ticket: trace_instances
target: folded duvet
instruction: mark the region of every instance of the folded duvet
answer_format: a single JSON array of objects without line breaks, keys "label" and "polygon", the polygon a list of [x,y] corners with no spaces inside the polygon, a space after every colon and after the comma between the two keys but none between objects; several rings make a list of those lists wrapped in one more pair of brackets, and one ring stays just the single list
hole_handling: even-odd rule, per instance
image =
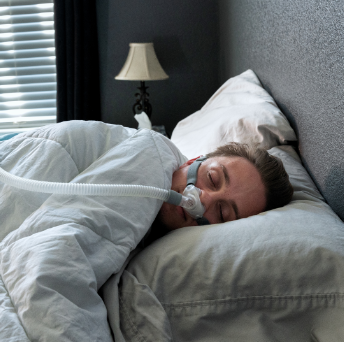
[{"label": "folded duvet", "polygon": [[[110,276],[119,272],[131,253],[148,231],[162,204],[159,200],[149,198],[54,195],[25,191],[0,183],[0,342],[37,341],[112,341],[112,334],[107,321],[107,311],[98,291]],[[0,144],[0,166],[7,171],[22,177],[45,181],[112,184],[138,184],[154,186],[165,189],[170,189],[173,172],[186,160],[170,141],[159,134],[148,130],[137,130],[96,122],[71,121],[45,127],[21,134]]]}]

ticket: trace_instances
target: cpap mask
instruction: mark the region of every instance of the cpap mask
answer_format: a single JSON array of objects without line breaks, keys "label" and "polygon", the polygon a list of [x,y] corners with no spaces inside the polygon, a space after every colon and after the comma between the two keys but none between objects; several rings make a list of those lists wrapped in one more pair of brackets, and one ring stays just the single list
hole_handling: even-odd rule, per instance
[{"label": "cpap mask", "polygon": [[195,187],[198,169],[206,157],[199,158],[190,165],[187,176],[187,186],[182,195],[172,190],[167,190],[149,186],[135,185],[111,184],[95,184],[73,183],[65,183],[38,181],[19,177],[11,174],[4,170],[0,166],[0,181],[6,184],[25,190],[37,192],[73,195],[96,196],[124,196],[145,197],[156,198],[165,202],[183,207],[192,218],[196,219],[199,225],[210,224],[203,216],[205,209],[200,201],[200,197],[201,190]]},{"label": "cpap mask", "polygon": [[207,159],[205,155],[195,160],[190,166],[187,175],[187,185],[182,195],[194,199],[195,205],[192,209],[186,210],[189,215],[197,221],[198,225],[206,225],[210,224],[208,220],[202,216],[204,215],[205,209],[203,205],[200,200],[201,190],[195,186],[197,179],[197,173],[200,166],[203,161]]}]

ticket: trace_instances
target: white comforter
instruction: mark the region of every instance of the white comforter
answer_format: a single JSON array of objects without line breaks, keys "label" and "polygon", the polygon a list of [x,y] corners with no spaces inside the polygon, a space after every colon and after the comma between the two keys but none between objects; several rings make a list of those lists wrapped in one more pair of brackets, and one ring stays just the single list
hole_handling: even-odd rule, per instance
[{"label": "white comforter", "polygon": [[[130,198],[88,197],[42,194],[16,189],[0,183],[0,342],[37,341],[112,341],[112,335],[107,322],[107,311],[98,291],[108,278],[119,271],[128,257],[149,229],[162,203],[158,200],[146,198]],[[161,135],[148,130],[137,130],[96,122],[73,121],[48,126],[18,136],[0,144],[0,166],[13,174],[32,179],[62,182],[143,184],[170,189],[172,173],[186,160],[173,144]]]}]

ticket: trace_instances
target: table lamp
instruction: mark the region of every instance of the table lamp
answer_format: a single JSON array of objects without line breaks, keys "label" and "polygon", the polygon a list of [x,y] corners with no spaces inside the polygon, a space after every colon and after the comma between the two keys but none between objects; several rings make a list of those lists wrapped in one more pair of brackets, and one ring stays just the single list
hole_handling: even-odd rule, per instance
[{"label": "table lamp", "polygon": [[149,118],[151,117],[152,107],[148,98],[149,95],[146,91],[145,81],[162,80],[169,78],[169,76],[165,73],[158,60],[154,50],[153,43],[129,43],[130,48],[128,56],[123,67],[120,72],[115,78],[117,80],[140,81],[142,86],[138,87],[140,94],[136,92],[135,96],[139,96],[133,106],[133,113],[136,114],[136,109],[145,112]]}]

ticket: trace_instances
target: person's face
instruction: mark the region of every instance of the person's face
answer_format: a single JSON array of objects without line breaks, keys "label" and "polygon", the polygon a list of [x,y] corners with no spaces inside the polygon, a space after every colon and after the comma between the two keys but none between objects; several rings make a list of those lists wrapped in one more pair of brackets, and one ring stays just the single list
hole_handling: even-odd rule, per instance
[{"label": "person's face", "polygon": [[[197,181],[195,185],[201,190],[200,199],[205,208],[205,212],[203,216],[212,224],[225,222],[248,217],[264,211],[266,205],[265,188],[259,173],[253,164],[244,158],[240,157],[214,157],[204,160],[198,170]],[[197,225],[196,220],[190,217],[182,207],[177,206],[164,202],[157,217],[160,224],[164,225],[166,229],[171,230],[184,227]],[[191,164],[195,159],[192,159],[181,166],[173,175],[171,189],[182,194],[186,186],[188,169]]]}]

